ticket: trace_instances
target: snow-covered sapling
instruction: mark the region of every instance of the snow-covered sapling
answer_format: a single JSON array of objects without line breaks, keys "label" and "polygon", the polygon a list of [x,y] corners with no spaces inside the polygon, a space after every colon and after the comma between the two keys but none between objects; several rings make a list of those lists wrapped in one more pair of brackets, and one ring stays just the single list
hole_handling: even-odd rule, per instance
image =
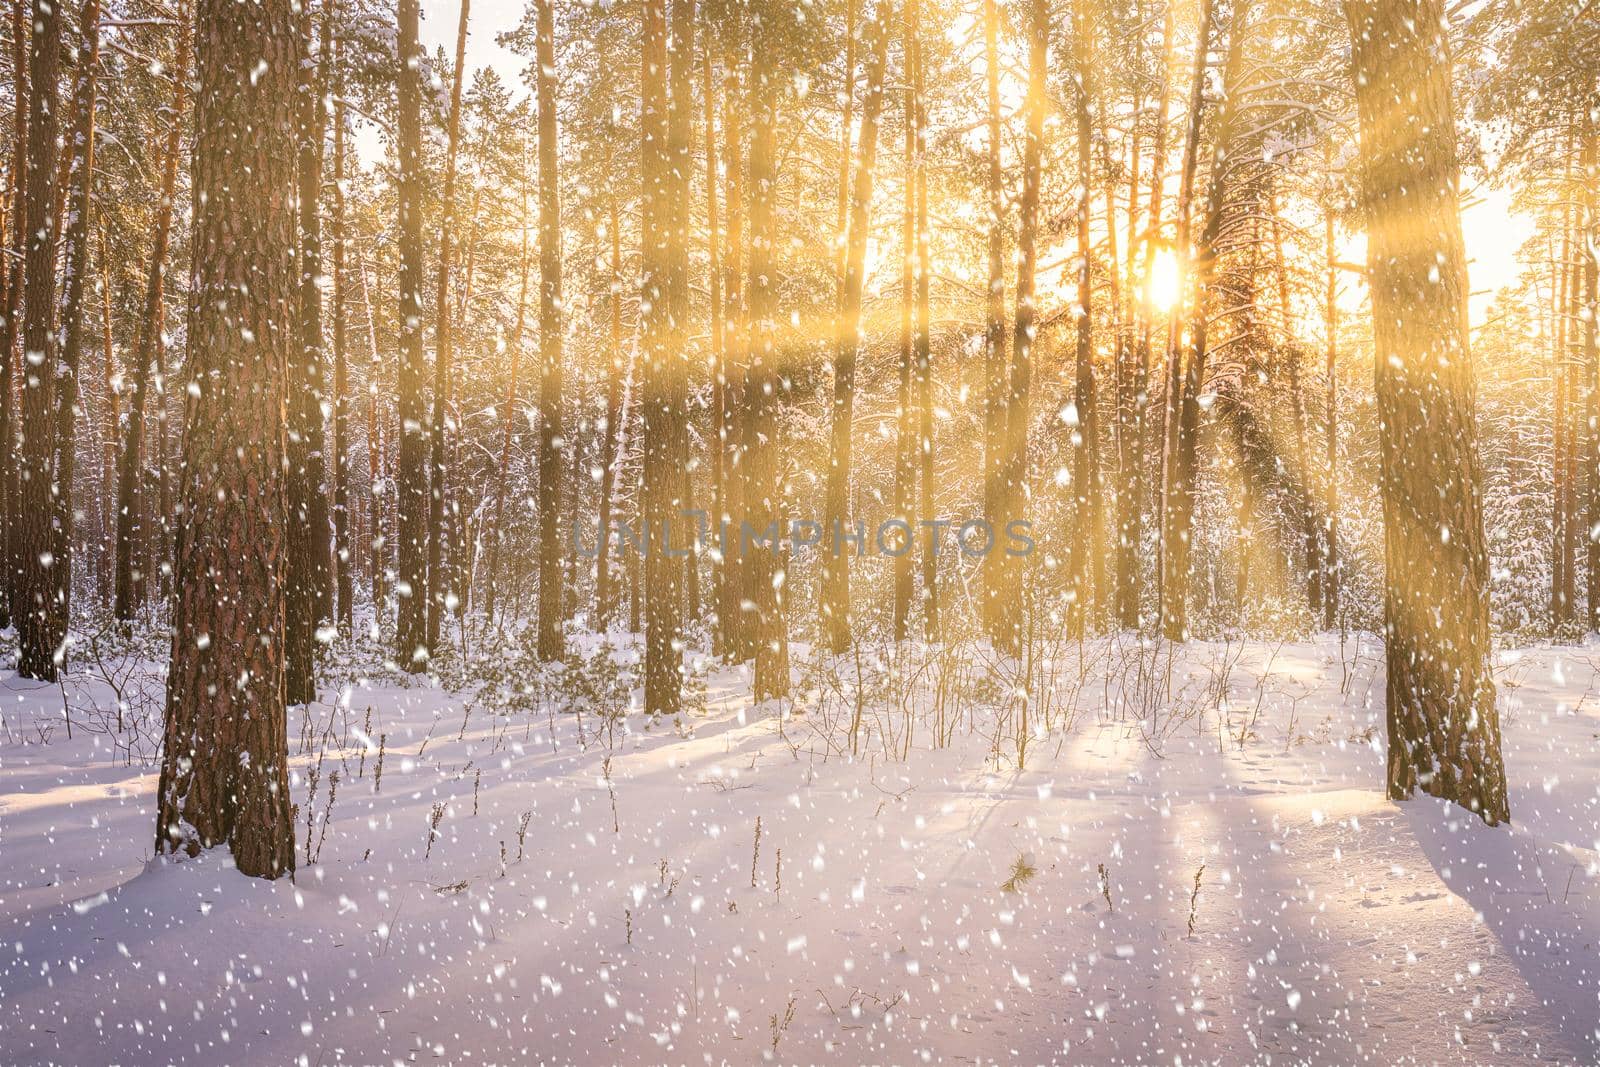
[{"label": "snow-covered sapling", "polygon": [[1014,860],[1010,869],[1010,877],[1001,886],[1002,892],[1013,893],[1019,893],[1027,882],[1038,874],[1032,853],[1020,852]]},{"label": "snow-covered sapling", "polygon": [[752,864],[751,871],[751,888],[757,887],[757,876],[762,828],[761,818],[758,814],[755,821]]},{"label": "snow-covered sapling", "polygon": [[517,830],[517,838],[518,846],[517,861],[521,862],[524,855],[525,840],[532,810],[522,813]]},{"label": "snow-covered sapling", "polygon": [[425,861],[431,854],[431,847],[433,842],[438,835],[438,828],[445,812],[445,802],[435,802],[430,809],[429,826],[425,851]]},{"label": "snow-covered sapling", "polygon": [[1206,864],[1202,863],[1195,873],[1188,920],[1188,936],[1192,938],[1194,934],[1197,918],[1197,903],[1201,885],[1201,881]]}]

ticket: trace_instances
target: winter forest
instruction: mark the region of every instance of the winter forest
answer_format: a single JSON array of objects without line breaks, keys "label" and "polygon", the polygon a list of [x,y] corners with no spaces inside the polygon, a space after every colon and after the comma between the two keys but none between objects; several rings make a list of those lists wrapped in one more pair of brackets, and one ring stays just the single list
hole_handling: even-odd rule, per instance
[{"label": "winter forest", "polygon": [[1600,1064],[1600,3],[1583,0],[477,0],[7,0],[0,51],[0,1064],[1018,1063],[1099,1064]]}]

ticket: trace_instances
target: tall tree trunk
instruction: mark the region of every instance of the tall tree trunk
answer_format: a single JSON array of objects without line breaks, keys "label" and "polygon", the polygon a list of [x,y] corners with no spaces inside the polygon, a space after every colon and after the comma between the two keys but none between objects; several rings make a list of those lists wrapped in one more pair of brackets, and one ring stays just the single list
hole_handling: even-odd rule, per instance
[{"label": "tall tree trunk", "polygon": [[[119,391],[114,386],[119,375],[113,340],[112,285],[107,222],[102,221],[99,231],[99,249],[101,317],[102,379],[105,407],[103,415],[101,480],[100,569],[98,587],[103,608],[111,607],[113,587],[117,483],[117,435],[120,419]],[[3,589],[0,589],[0,606],[4,603]]]},{"label": "tall tree trunk", "polygon": [[[726,512],[724,484],[727,476],[727,452],[725,430],[728,418],[726,315],[723,293],[723,270],[718,195],[716,107],[717,96],[712,43],[708,38],[702,54],[702,93],[704,124],[709,316],[711,340],[711,407],[708,440],[712,500],[708,518],[712,529],[719,530]],[[711,555],[712,638],[714,655],[726,652],[723,619],[725,566],[719,549]],[[608,420],[611,409],[610,395],[617,379],[615,363],[608,386]]]},{"label": "tall tree trunk", "polygon": [[[1023,151],[1023,182],[1019,208],[1017,304],[1014,326],[1004,470],[1002,488],[1004,501],[999,513],[1005,525],[996,535],[1027,518],[1027,458],[1033,347],[1036,339],[1037,311],[1035,300],[1044,118],[1048,109],[1047,92],[1049,34],[1049,6],[1046,0],[1030,0],[1028,26],[1029,47],[1026,133]],[[1013,656],[1021,649],[1023,611],[1023,560],[998,546],[991,554],[990,575],[998,582],[996,647]]]},{"label": "tall tree trunk", "polygon": [[57,278],[53,232],[59,119],[58,82],[62,14],[56,0],[35,0],[29,53],[29,105],[26,180],[29,193],[24,221],[27,229],[23,330],[24,360],[21,387],[18,509],[14,525],[19,541],[19,568],[13,603],[19,640],[18,673],[23,677],[49,681],[56,679],[51,619],[54,612],[52,465],[54,442],[52,402],[57,353],[54,323]]},{"label": "tall tree trunk", "polygon": [[377,491],[385,485],[384,444],[383,421],[380,417],[380,393],[378,382],[381,365],[371,298],[367,277],[367,265],[364,255],[357,264],[361,286],[364,319],[366,323],[368,343],[368,403],[367,408],[368,474],[371,488],[369,525],[371,534],[368,544],[370,553],[371,589],[375,627],[386,611],[388,545],[386,531],[393,528],[385,519],[386,501],[395,495],[393,485],[385,493]]},{"label": "tall tree trunk", "polygon": [[882,9],[875,11],[867,27],[868,58],[859,145],[846,238],[845,270],[840,300],[840,332],[835,348],[831,437],[823,516],[823,587],[820,605],[824,644],[833,653],[843,652],[850,644],[850,603],[849,556],[837,532],[848,522],[856,364],[862,343],[861,326],[866,257],[888,39]]},{"label": "tall tree trunk", "polygon": [[1337,255],[1334,214],[1331,207],[1324,212],[1324,235],[1326,266],[1325,294],[1326,365],[1324,495],[1326,549],[1323,561],[1326,569],[1323,604],[1323,627],[1332,630],[1338,619],[1341,588],[1339,545],[1338,385],[1336,373],[1339,323],[1337,277]]},{"label": "tall tree trunk", "polygon": [[164,278],[174,212],[184,115],[188,99],[192,30],[186,5],[180,4],[178,23],[173,106],[162,155],[163,166],[159,200],[156,209],[146,288],[134,345],[131,388],[119,464],[116,535],[116,570],[113,613],[117,620],[133,620],[143,596],[145,575],[140,572],[137,558],[144,508],[140,496],[145,415],[151,372],[165,344]]},{"label": "tall tree trunk", "polygon": [[611,536],[614,496],[620,459],[619,441],[623,430],[623,391],[625,370],[623,354],[622,294],[624,290],[619,209],[618,199],[613,188],[608,197],[607,229],[610,246],[610,304],[605,426],[602,439],[601,472],[597,530],[596,589],[596,628],[603,633],[608,629],[615,606],[615,583],[612,572],[610,548],[615,539]]},{"label": "tall tree trunk", "polygon": [[723,656],[734,663],[749,660],[754,654],[754,631],[744,605],[752,602],[748,566],[739,550],[738,524],[745,516],[749,467],[744,453],[748,415],[745,392],[749,366],[750,321],[744,279],[746,203],[744,181],[746,163],[742,143],[745,122],[744,79],[749,57],[743,19],[736,15],[724,23],[724,87],[725,112],[723,134],[724,194],[727,216],[725,252],[722,256],[725,317],[723,387],[724,420],[717,430],[724,459],[722,511],[717,520],[717,539],[722,569],[718,614]]},{"label": "tall tree trunk", "polygon": [[[780,534],[783,510],[782,450],[779,444],[782,384],[776,345],[777,287],[774,275],[778,228],[777,209],[777,138],[779,73],[759,64],[753,71],[753,126],[749,164],[750,194],[748,284],[751,326],[750,363],[743,391],[746,422],[742,449],[748,469],[744,507],[752,529]],[[789,690],[788,638],[784,612],[786,572],[778,557],[779,545],[776,539],[767,547],[754,546],[747,563],[750,598],[755,606],[753,695],[757,701],[785,696]],[[740,551],[744,548],[741,526]]]},{"label": "tall tree trunk", "polygon": [[80,401],[79,373],[81,368],[87,310],[85,295],[90,267],[89,237],[92,227],[92,193],[95,162],[94,146],[99,56],[99,0],[84,0],[79,16],[82,35],[74,97],[75,126],[68,145],[71,160],[62,272],[64,294],[61,311],[61,350],[55,389],[55,440],[53,520],[54,585],[49,643],[53,654],[65,655],[65,640],[70,623],[74,548],[74,520],[73,493],[77,446],[76,430]]},{"label": "tall tree trunk", "polygon": [[13,404],[18,367],[22,364],[21,338],[22,294],[27,247],[27,171],[29,103],[27,0],[12,0],[12,61],[14,92],[9,264],[0,266],[7,273],[3,332],[0,336],[0,626],[11,625],[17,574],[17,555],[21,540],[16,528],[19,512]]},{"label": "tall tree trunk", "polygon": [[446,573],[448,467],[446,433],[452,390],[453,333],[450,292],[456,210],[456,188],[466,44],[471,0],[461,0],[456,45],[448,126],[436,298],[437,327],[430,446],[431,493],[428,502],[425,612],[426,645],[431,655],[438,643],[442,616],[448,600],[456,596]]},{"label": "tall tree trunk", "polygon": [[[1126,393],[1119,400],[1119,416],[1126,430],[1119,440],[1118,460],[1119,475],[1116,576],[1116,613],[1118,625],[1132,629],[1142,625],[1144,516],[1146,449],[1148,443],[1149,385],[1153,330],[1157,309],[1154,305],[1151,280],[1161,235],[1161,220],[1170,108],[1170,85],[1174,46],[1175,4],[1168,2],[1163,20],[1161,78],[1158,88],[1156,124],[1153,133],[1148,206],[1143,234],[1142,276],[1144,291],[1139,303],[1137,339],[1131,352]],[[1136,214],[1136,192],[1130,189],[1130,215]],[[1131,241],[1128,251],[1130,268],[1136,252]]]},{"label": "tall tree trunk", "polygon": [[907,640],[914,592],[913,521],[917,474],[914,410],[917,249],[917,111],[919,106],[915,90],[915,48],[913,37],[918,0],[907,0],[904,11],[905,55],[902,252],[896,443],[893,519],[902,529],[906,540],[894,553],[892,619],[895,642]]},{"label": "tall tree trunk", "polygon": [[1593,115],[1584,119],[1582,173],[1583,205],[1586,239],[1582,258],[1583,292],[1580,320],[1583,324],[1583,356],[1586,444],[1585,462],[1586,480],[1584,518],[1587,531],[1586,543],[1588,630],[1600,630],[1600,283],[1600,261],[1595,243],[1600,240],[1600,138]]},{"label": "tall tree trunk", "polygon": [[642,82],[644,144],[642,153],[645,197],[644,264],[641,313],[644,354],[644,448],[642,478],[646,603],[645,705],[650,715],[675,715],[681,708],[684,587],[682,506],[684,487],[682,472],[686,451],[687,359],[683,347],[687,301],[684,222],[686,212],[690,71],[693,59],[690,0],[674,0],[670,31],[665,0],[646,0]]},{"label": "tall tree trunk", "polygon": [[564,607],[559,519],[561,506],[562,390],[561,286],[561,234],[559,217],[558,156],[554,44],[553,0],[536,0],[538,32],[537,51],[538,158],[539,180],[538,214],[540,283],[540,424],[538,458],[539,590],[537,648],[540,658],[550,662],[562,656]]},{"label": "tall tree trunk", "polygon": [[919,464],[920,526],[928,532],[921,558],[924,623],[924,633],[929,643],[942,640],[938,579],[939,533],[936,510],[936,466],[934,450],[934,405],[931,336],[930,288],[932,273],[928,198],[927,151],[926,62],[920,29],[920,4],[912,8],[913,27],[910,35],[915,55],[913,90],[916,146],[916,298],[914,375],[917,393],[917,444]]},{"label": "tall tree trunk", "polygon": [[[1001,19],[998,0],[983,0],[987,129],[985,187],[988,213],[987,296],[984,342],[984,391],[983,517],[993,527],[998,519],[1005,446],[1009,388],[1007,367],[1004,262],[1005,197],[1001,139],[999,34]],[[985,633],[996,634],[998,625],[996,582],[982,581],[980,590],[981,622]],[[989,566],[987,556],[982,566]]]},{"label": "tall tree trunk", "polygon": [[[323,164],[323,97],[325,92],[313,54],[314,24],[312,6],[308,2],[299,7],[300,27],[307,57],[300,70],[299,127],[297,190],[300,247],[298,309],[299,343],[289,371],[287,504],[290,518],[285,578],[285,665],[287,701],[297,705],[315,700],[318,629],[330,614],[324,591],[330,579],[330,543],[323,449],[325,438],[322,404],[324,391],[320,196]],[[330,47],[326,35],[320,47]]]},{"label": "tall tree trunk", "polygon": [[297,86],[302,40],[290,0],[265,0],[245,6],[225,0],[201,0],[198,11],[199,63],[193,160],[194,278],[189,310],[189,367],[198,386],[188,399],[181,494],[185,512],[177,544],[178,579],[157,814],[156,851],[191,853],[226,842],[241,873],[270,879],[294,870],[294,839],[288,771],[283,660],[285,527],[283,404],[286,392],[285,370],[299,344],[293,331],[296,285],[294,259]]},{"label": "tall tree trunk", "polygon": [[1385,611],[1388,723],[1388,790],[1395,799],[1410,797],[1416,789],[1460,803],[1492,825],[1510,818],[1490,657],[1487,553],[1482,522],[1481,479],[1473,412],[1474,381],[1467,326],[1468,285],[1459,209],[1456,129],[1444,16],[1439,0],[1345,0],[1353,42],[1352,69],[1361,135],[1362,183],[1367,214],[1385,533]]},{"label": "tall tree trunk", "polygon": [[428,465],[424,395],[426,369],[423,349],[421,287],[423,283],[421,136],[421,48],[418,40],[419,0],[398,0],[399,62],[397,141],[399,160],[398,198],[399,218],[399,349],[398,399],[400,434],[396,475],[398,578],[397,660],[405,670],[421,672],[428,658],[426,563],[429,509]]},{"label": "tall tree trunk", "polygon": [[1267,206],[1272,232],[1274,269],[1277,280],[1281,329],[1283,335],[1285,368],[1288,373],[1294,443],[1294,457],[1301,483],[1306,489],[1299,515],[1305,563],[1303,574],[1309,608],[1314,619],[1322,612],[1324,567],[1322,560],[1322,532],[1312,485],[1308,446],[1308,419],[1305,401],[1303,351],[1293,331],[1294,316],[1291,304],[1291,286],[1283,237],[1284,224],[1275,194],[1268,193]]},{"label": "tall tree trunk", "polygon": [[[1249,16],[1249,5],[1242,0],[1233,7],[1222,87],[1222,99],[1214,136],[1205,212],[1199,234],[1186,254],[1195,287],[1189,313],[1187,358],[1175,344],[1170,350],[1169,389],[1173,390],[1169,408],[1167,500],[1165,510],[1162,597],[1163,633],[1169,640],[1180,641],[1188,637],[1188,605],[1201,395],[1205,377],[1211,295],[1218,279],[1216,246],[1226,202],[1228,168]],[[1198,133],[1198,116],[1190,131]]]},{"label": "tall tree trunk", "polygon": [[[1093,288],[1091,226],[1093,175],[1093,23],[1088,0],[1074,0],[1074,113],[1076,122],[1078,163],[1076,336],[1074,368],[1073,480],[1075,530],[1071,550],[1069,632],[1080,637],[1094,624],[1104,588],[1103,515],[1103,488],[1100,470],[1098,401],[1093,360]],[[1114,228],[1115,220],[1107,216],[1107,230]]]},{"label": "tall tree trunk", "polygon": [[511,344],[511,361],[505,406],[502,416],[504,431],[496,476],[490,551],[485,592],[485,619],[494,622],[500,576],[500,556],[505,537],[504,508],[517,421],[517,404],[525,329],[528,285],[531,261],[528,234],[528,206],[529,180],[526,142],[521,151],[519,227],[520,231],[519,284],[516,315]]},{"label": "tall tree trunk", "polygon": [[356,564],[351,542],[349,490],[349,413],[345,271],[346,267],[346,211],[344,187],[346,137],[340,43],[335,22],[338,0],[326,0],[323,26],[324,68],[323,83],[332,89],[333,115],[332,313],[332,334],[334,367],[333,440],[334,502],[334,563],[336,570],[336,598],[335,621],[340,633],[348,637],[353,631],[353,571]]},{"label": "tall tree trunk", "polygon": [[[1552,380],[1554,391],[1553,416],[1553,555],[1551,605],[1552,630],[1559,633],[1571,622],[1573,607],[1574,540],[1571,535],[1572,517],[1572,487],[1573,421],[1569,403],[1571,379],[1567,336],[1571,327],[1568,310],[1573,282],[1572,263],[1572,204],[1563,195],[1561,237],[1552,288],[1554,331]],[[1566,190],[1571,186],[1570,157],[1561,189]]]},{"label": "tall tree trunk", "polygon": [[446,608],[446,599],[456,596],[445,570],[445,541],[451,541],[445,513],[450,483],[450,460],[446,454],[445,425],[450,419],[450,398],[453,385],[454,335],[451,321],[450,274],[456,255],[456,161],[461,143],[461,83],[466,74],[467,48],[467,21],[470,15],[470,0],[461,0],[461,11],[456,29],[456,60],[450,85],[450,113],[445,144],[445,189],[438,227],[438,271],[433,312],[438,315],[434,338],[434,415],[429,425],[429,497],[427,501],[427,591],[423,598],[426,609],[427,648],[430,654],[438,647],[438,629]]}]

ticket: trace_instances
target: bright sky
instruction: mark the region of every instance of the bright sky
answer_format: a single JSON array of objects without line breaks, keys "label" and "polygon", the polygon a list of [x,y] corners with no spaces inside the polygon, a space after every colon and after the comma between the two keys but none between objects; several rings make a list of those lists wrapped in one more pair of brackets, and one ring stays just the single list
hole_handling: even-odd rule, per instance
[{"label": "bright sky", "polygon": [[[1509,193],[1484,187],[1469,191],[1462,220],[1469,261],[1469,277],[1472,289],[1471,322],[1481,324],[1496,291],[1515,282],[1521,267],[1516,258],[1518,249],[1533,231],[1532,219],[1511,210]],[[505,83],[519,92],[526,91],[521,78],[526,61],[497,43],[496,36],[518,25],[524,10],[523,0],[478,0],[472,5],[466,62],[469,71],[492,65]],[[421,34],[428,51],[440,47],[451,54],[460,8],[447,0],[423,0]]]},{"label": "bright sky", "polygon": [[[470,71],[491,65],[506,84],[517,90],[525,89],[520,76],[527,62],[495,41],[496,35],[514,29],[520,22],[525,7],[521,0],[478,0],[471,5],[466,67]],[[423,18],[420,30],[423,42],[429,53],[442,46],[447,55],[453,55],[459,15],[459,4],[442,0],[422,0],[421,9]]]}]

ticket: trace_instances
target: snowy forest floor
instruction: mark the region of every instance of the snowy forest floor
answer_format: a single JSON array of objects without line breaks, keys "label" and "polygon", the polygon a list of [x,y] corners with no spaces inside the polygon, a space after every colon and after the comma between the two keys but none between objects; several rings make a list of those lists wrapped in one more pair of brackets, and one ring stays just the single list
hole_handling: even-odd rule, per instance
[{"label": "snowy forest floor", "polygon": [[1145,645],[1126,634],[1040,656],[1025,722],[1010,667],[976,646],[863,650],[835,661],[795,648],[796,699],[752,707],[749,672],[696,659],[689,710],[672,722],[627,713],[636,643],[585,641],[565,673],[523,674],[514,658],[446,683],[344,664],[350,680],[289,715],[300,856],[296,880],[267,883],[228,871],[225,849],[185,862],[151,862],[161,683],[156,657],[125,649],[48,687],[0,674],[0,1063],[124,1064],[653,1063],[1600,1063],[1600,647],[1503,652],[1497,665],[1514,823],[1497,829],[1428,798],[1397,805],[1384,798],[1383,649],[1373,637]]}]

